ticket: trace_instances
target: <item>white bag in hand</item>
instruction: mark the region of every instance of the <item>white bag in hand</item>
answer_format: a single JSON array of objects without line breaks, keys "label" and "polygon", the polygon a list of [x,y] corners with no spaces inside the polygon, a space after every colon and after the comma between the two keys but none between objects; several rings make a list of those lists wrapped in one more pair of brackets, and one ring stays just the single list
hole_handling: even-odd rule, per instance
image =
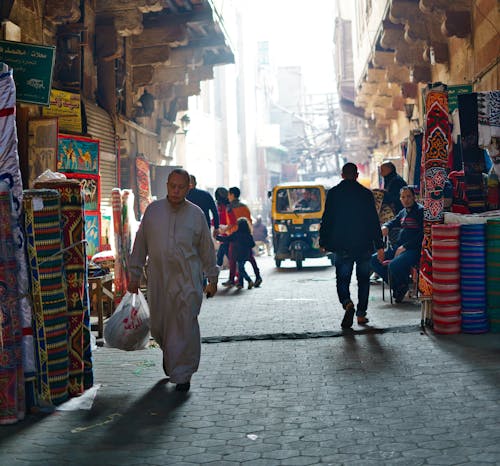
[{"label": "white bag in hand", "polygon": [[138,294],[126,293],[122,299],[116,310],[108,320],[104,329],[104,340],[108,346],[123,350],[130,351],[147,348],[150,336],[150,315],[148,306],[145,298],[139,289]]}]

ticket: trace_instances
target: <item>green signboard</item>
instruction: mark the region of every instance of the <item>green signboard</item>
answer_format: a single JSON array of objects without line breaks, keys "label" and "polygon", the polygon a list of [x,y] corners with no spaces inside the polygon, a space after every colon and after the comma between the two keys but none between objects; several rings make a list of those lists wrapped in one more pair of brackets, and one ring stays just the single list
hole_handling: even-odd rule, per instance
[{"label": "green signboard", "polygon": [[55,46],[45,46],[29,44],[18,42],[0,40],[0,62],[4,62],[13,69],[13,75],[16,86],[16,93],[17,101],[42,105],[49,105],[53,71],[55,56]]},{"label": "green signboard", "polygon": [[458,108],[458,95],[472,93],[473,91],[473,85],[448,85],[448,99],[449,113],[451,114],[454,110]]}]

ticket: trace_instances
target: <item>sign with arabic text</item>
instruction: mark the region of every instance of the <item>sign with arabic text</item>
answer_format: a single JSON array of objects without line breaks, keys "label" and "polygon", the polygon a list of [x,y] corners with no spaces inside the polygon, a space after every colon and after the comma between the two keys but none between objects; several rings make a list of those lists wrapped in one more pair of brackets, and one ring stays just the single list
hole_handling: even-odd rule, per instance
[{"label": "sign with arabic text", "polygon": [[0,40],[0,62],[3,62],[13,69],[13,75],[16,86],[16,100],[19,102],[31,103],[41,105],[49,105],[49,101],[55,57],[55,46],[44,46],[11,41]]},{"label": "sign with arabic text", "polygon": [[50,106],[43,108],[42,113],[44,117],[58,117],[59,123],[59,128],[61,132],[82,133],[82,118],[80,94],[63,91],[62,90],[52,89],[50,95]]}]

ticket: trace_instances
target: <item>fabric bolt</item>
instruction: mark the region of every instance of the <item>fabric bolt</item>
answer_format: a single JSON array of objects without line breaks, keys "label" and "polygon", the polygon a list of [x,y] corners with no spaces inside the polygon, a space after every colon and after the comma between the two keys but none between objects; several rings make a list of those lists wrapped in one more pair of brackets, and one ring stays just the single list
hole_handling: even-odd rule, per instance
[{"label": "fabric bolt", "polygon": [[477,101],[478,107],[478,144],[483,147],[486,147],[490,145],[492,137],[500,137],[500,91],[496,90],[497,91],[483,92],[478,93]]},{"label": "fabric bolt", "polygon": [[13,227],[12,232],[14,239],[14,243],[17,266],[17,281],[20,316],[23,334],[22,341],[22,347],[24,374],[26,386],[27,409],[34,404],[35,361],[32,325],[32,309],[29,299],[29,277],[25,241],[22,224],[22,201],[23,193],[17,146],[17,135],[15,110],[16,106],[16,91],[12,69],[7,72],[0,74],[0,111],[5,110],[0,117],[0,181],[5,181],[11,190],[13,201]]},{"label": "fabric bolt", "polygon": [[25,215],[25,230],[30,268],[33,308],[33,324],[35,336],[35,350],[37,366],[36,389],[39,404],[56,405],[68,400],[69,376],[68,339],[68,324],[67,303],[63,277],[63,261],[61,251],[61,218],[60,195],[57,190],[24,190],[23,204]]},{"label": "fabric bolt", "polygon": [[136,170],[136,178],[138,197],[139,212],[141,217],[144,213],[147,207],[152,201],[151,192],[150,170],[150,166],[147,160],[138,156],[135,160]]},{"label": "fabric bolt", "polygon": [[[486,287],[486,224],[463,224],[460,228],[461,241],[460,246],[460,261],[462,305],[462,332],[467,333],[486,333],[489,329],[486,311],[487,294]],[[473,313],[469,312],[472,308],[475,312]]]},{"label": "fabric bolt", "polygon": [[[460,271],[459,269],[460,225],[456,224],[433,224],[431,233],[432,241],[433,266],[432,275],[432,314],[433,324],[437,326],[437,333],[458,333],[456,325],[461,322],[461,299],[456,299],[460,294]],[[453,264],[453,268],[448,270],[442,266],[449,264]]]},{"label": "fabric bolt", "polygon": [[57,190],[60,194],[61,210],[62,248],[66,250],[63,256],[64,264],[64,274],[67,286],[68,322],[68,333],[69,339],[68,343],[69,357],[69,392],[72,397],[83,393],[84,389],[83,379],[84,367],[83,342],[84,324],[84,314],[89,311],[84,307],[84,283],[87,259],[84,241],[84,209],[82,188],[79,182],[75,180],[62,181],[39,183],[35,183],[35,188],[40,189],[44,188]]},{"label": "fabric bolt", "polygon": [[423,299],[429,299],[433,294],[432,281],[433,247],[432,238],[432,226],[443,222],[444,202],[443,192],[447,176],[448,163],[451,149],[451,131],[448,110],[448,98],[446,86],[440,85],[438,86],[429,86],[424,90],[425,104],[425,128],[423,140],[421,167],[421,189],[424,208],[424,237],[422,244],[419,279],[419,286],[420,294]]},{"label": "fabric bolt", "polygon": [[118,188],[114,188],[111,193],[114,237],[115,254],[114,275],[115,301],[117,305],[126,292],[126,285],[125,268],[123,267],[122,256],[122,205],[121,190]]},{"label": "fabric bolt", "polygon": [[24,377],[22,359],[22,332],[18,294],[17,271],[17,264],[14,244],[12,206],[12,194],[7,184],[0,181],[0,348],[1,352],[0,363],[0,424],[11,424],[23,419],[25,415],[25,402]]}]

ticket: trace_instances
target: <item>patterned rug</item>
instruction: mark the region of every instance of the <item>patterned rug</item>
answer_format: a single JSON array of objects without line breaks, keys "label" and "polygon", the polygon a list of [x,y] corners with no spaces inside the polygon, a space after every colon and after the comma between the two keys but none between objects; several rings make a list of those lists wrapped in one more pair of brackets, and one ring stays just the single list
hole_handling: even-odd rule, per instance
[{"label": "patterned rug", "polygon": [[424,90],[425,104],[426,113],[421,166],[421,190],[424,209],[424,235],[420,265],[419,282],[420,295],[424,299],[429,299],[432,295],[432,225],[444,222],[444,187],[447,177],[447,170],[449,154],[451,149],[451,131],[448,112],[448,97],[445,85],[434,86],[430,86]]},{"label": "patterned rug", "polygon": [[19,308],[17,276],[17,266],[12,228],[12,194],[7,184],[0,181],[0,351],[1,355],[0,374],[0,424],[12,424],[25,417],[25,402],[24,379],[22,360],[22,331]]},{"label": "patterned rug", "polygon": [[37,365],[36,388],[39,404],[56,405],[68,400],[69,378],[68,339],[68,326],[67,303],[63,278],[63,261],[61,252],[61,218],[60,195],[57,190],[25,190],[23,201],[25,216],[25,229],[31,278],[33,307],[33,324],[35,336],[35,352]]},{"label": "patterned rug", "polygon": [[20,316],[23,332],[22,347],[24,372],[26,387],[27,408],[34,405],[35,362],[32,324],[32,309],[29,300],[29,277],[22,222],[22,184],[17,147],[17,136],[15,111],[16,103],[16,91],[12,71],[0,75],[0,181],[5,181],[11,190],[13,199],[13,219],[14,223],[12,232],[14,239],[14,243],[17,266],[17,281]]},{"label": "patterned rug", "polygon": [[136,178],[138,198],[139,212],[141,218],[147,207],[151,202],[151,193],[150,170],[149,163],[143,158],[138,157],[135,159],[136,165]]},{"label": "patterned rug", "polygon": [[119,303],[126,292],[126,272],[123,265],[122,252],[122,238],[123,234],[122,221],[122,203],[121,190],[118,188],[114,188],[111,193],[113,222],[113,228],[115,252],[114,277],[114,286],[115,290],[114,294],[115,298],[115,304]]},{"label": "patterned rug", "polygon": [[84,225],[83,192],[79,181],[75,180],[35,183],[35,189],[54,189],[60,192],[63,248],[67,251],[63,254],[64,269],[67,286],[68,318],[68,327],[69,339],[68,343],[69,357],[69,392],[71,396],[79,395],[84,391],[83,378],[84,367],[83,352],[83,342],[84,314],[90,311],[84,307],[84,278],[87,260],[84,241]]}]

